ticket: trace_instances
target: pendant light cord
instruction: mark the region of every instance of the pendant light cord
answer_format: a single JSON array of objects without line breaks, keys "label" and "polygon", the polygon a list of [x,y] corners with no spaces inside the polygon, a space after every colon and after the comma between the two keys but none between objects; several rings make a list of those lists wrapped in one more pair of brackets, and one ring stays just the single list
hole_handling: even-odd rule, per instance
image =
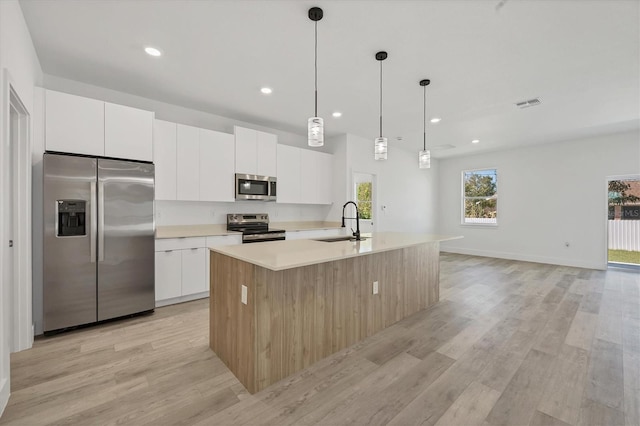
[{"label": "pendant light cord", "polygon": [[383,103],[382,99],[383,95],[383,71],[382,60],[380,60],[380,136],[382,139],[383,131],[383,123],[382,114],[383,116],[382,107]]},{"label": "pendant light cord", "polygon": [[318,100],[317,76],[317,47],[318,43],[317,36],[317,21],[315,21],[315,45],[314,49],[315,53],[314,68],[315,92],[315,112],[314,117],[318,116],[317,110]]},{"label": "pendant light cord", "polygon": [[424,101],[423,118],[423,150],[427,151],[426,150],[426,86],[423,86],[424,91],[423,92]]}]

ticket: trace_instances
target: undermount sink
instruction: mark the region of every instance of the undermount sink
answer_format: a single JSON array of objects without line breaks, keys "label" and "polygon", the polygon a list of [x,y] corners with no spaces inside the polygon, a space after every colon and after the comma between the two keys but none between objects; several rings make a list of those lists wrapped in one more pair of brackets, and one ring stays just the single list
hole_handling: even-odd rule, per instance
[{"label": "undermount sink", "polygon": [[[314,239],[314,241],[327,242],[351,241],[357,241],[355,237],[351,236],[341,236],[337,237],[332,237],[328,238]],[[364,240],[370,238],[368,237],[363,237],[361,236],[360,240]]]}]

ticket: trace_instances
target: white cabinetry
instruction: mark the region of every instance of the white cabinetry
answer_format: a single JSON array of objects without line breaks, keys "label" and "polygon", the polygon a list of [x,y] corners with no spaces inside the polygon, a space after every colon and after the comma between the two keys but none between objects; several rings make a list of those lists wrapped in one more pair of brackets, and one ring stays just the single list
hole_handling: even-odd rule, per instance
[{"label": "white cabinetry", "polygon": [[156,167],[156,200],[222,201],[234,201],[234,135],[158,120],[154,121],[154,160]]},{"label": "white cabinetry", "polygon": [[266,176],[276,176],[277,172],[277,136],[272,134],[245,128],[234,126],[235,146],[235,173],[248,174]]},{"label": "white cabinetry", "polygon": [[96,100],[48,90],[45,95],[45,142],[46,150],[91,155],[104,155],[104,102]]},{"label": "white cabinetry", "polygon": [[154,113],[121,105],[117,105],[93,99],[47,90],[45,96],[45,148],[49,151],[53,151],[147,161],[153,161],[152,130]]},{"label": "white cabinetry", "polygon": [[176,200],[177,195],[176,148],[176,137],[177,127],[175,123],[159,120],[154,120],[153,137],[153,147],[155,170],[155,199],[160,200]]},{"label": "white cabinetry", "polygon": [[206,252],[208,251],[205,247],[206,241],[205,237],[165,239],[156,240],[155,249],[155,272],[156,306],[193,299],[200,297],[207,297],[208,287],[206,273]]},{"label": "white cabinetry", "polygon": [[156,307],[200,298],[209,297],[209,262],[210,256],[209,247],[242,244],[241,234],[216,236],[166,239],[159,239],[155,241],[155,271]]},{"label": "white cabinetry", "polygon": [[130,107],[108,103],[105,103],[104,110],[104,155],[108,157],[123,158],[134,160],[147,161],[153,161],[153,125],[154,113]]},{"label": "white cabinetry", "polygon": [[234,135],[204,129],[200,129],[199,151],[199,169],[200,173],[199,182],[199,196],[201,201],[234,201],[235,197],[234,186],[235,182],[234,177]]},{"label": "white cabinetry", "polygon": [[333,200],[333,155],[284,145],[278,145],[277,151],[278,159],[277,163],[278,191],[277,203],[314,204],[331,204]]},{"label": "white cabinetry", "polygon": [[199,128],[177,124],[177,147],[176,151],[177,169],[177,200],[185,200],[198,201],[200,184],[199,179]]},{"label": "white cabinetry", "polygon": [[299,148],[278,144],[277,147],[277,202],[280,203],[300,203],[300,199],[301,183],[300,178],[301,174],[300,155],[300,150]]},{"label": "white cabinetry", "polygon": [[157,301],[175,298],[181,296],[181,286],[182,258],[181,251],[173,250],[157,251],[156,247],[155,260],[155,297]]}]

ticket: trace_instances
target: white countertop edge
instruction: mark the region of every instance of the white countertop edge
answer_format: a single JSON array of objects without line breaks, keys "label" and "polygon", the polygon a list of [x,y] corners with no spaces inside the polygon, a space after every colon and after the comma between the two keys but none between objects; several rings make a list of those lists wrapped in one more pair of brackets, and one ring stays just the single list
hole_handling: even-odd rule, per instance
[{"label": "white countertop edge", "polygon": [[[229,247],[239,247],[236,246],[209,247],[209,250],[249,263],[274,271],[279,271],[318,264],[372,254],[390,251],[431,243],[449,241],[463,238],[463,236],[451,236],[431,235],[432,239],[412,242],[390,247],[380,248],[375,250],[359,253],[351,253],[325,257],[320,260],[312,260],[297,262],[282,266],[275,266],[240,254],[227,252]],[[346,244],[353,244],[353,242],[346,241],[342,242],[324,242],[309,240],[289,240],[292,241],[311,241],[315,244],[325,245]],[[270,244],[269,241],[264,243],[253,243],[254,244]],[[276,241],[277,244],[285,243],[285,241]],[[325,246],[329,248],[332,246]]]}]

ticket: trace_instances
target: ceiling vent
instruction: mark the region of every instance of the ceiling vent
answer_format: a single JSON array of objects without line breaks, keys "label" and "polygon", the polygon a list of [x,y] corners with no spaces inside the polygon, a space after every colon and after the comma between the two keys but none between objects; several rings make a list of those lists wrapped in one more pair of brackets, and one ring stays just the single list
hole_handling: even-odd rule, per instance
[{"label": "ceiling vent", "polygon": [[528,100],[522,101],[515,104],[518,107],[522,109],[534,106],[541,104],[541,102],[539,98],[534,98]]}]

